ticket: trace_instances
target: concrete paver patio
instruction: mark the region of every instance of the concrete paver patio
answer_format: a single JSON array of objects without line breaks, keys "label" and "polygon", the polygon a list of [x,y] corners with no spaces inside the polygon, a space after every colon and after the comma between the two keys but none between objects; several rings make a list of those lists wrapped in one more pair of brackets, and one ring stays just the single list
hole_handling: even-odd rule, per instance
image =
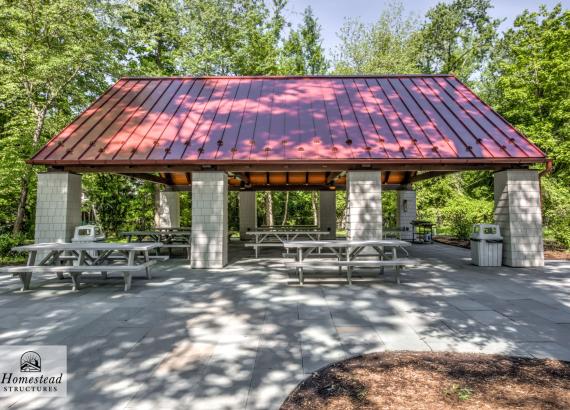
[{"label": "concrete paver patio", "polygon": [[365,278],[348,287],[343,280],[312,280],[309,272],[305,287],[299,287],[278,258],[250,259],[240,245],[232,245],[234,260],[226,269],[215,271],[189,270],[187,261],[171,260],[154,269],[152,281],[136,278],[130,293],[122,293],[122,279],[88,279],[88,284],[79,292],[71,292],[69,282],[48,278],[38,287],[42,278],[33,280],[32,292],[18,293],[19,281],[6,276],[0,278],[0,344],[64,344],[68,346],[68,369],[71,374],[67,398],[14,402],[0,397],[1,408],[162,409],[277,409],[289,392],[307,375],[328,363],[366,352],[389,350],[456,351],[498,353],[570,360],[570,262],[551,262],[541,269],[483,268],[470,265],[469,250],[435,244],[412,247],[410,256],[419,258],[421,265],[404,273],[402,286],[395,285],[388,270],[383,278]]}]

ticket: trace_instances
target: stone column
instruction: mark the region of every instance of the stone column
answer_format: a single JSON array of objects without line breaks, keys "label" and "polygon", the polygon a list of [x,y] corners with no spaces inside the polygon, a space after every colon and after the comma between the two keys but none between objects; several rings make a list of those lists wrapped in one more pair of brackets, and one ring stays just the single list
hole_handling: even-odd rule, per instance
[{"label": "stone column", "polygon": [[196,172],[192,174],[192,227],[191,268],[221,268],[227,264],[228,252],[228,186],[227,175],[223,172],[212,171],[214,172]]},{"label": "stone column", "polygon": [[401,191],[397,191],[397,197],[396,220],[397,226],[402,229],[401,238],[404,240],[413,240],[413,229],[411,222],[416,219],[416,192],[412,190],[403,190]]},{"label": "stone column", "polygon": [[330,232],[330,234],[321,238],[326,239],[336,239],[336,191],[320,191],[319,210],[319,220],[320,224],[319,231],[326,231]]},{"label": "stone column", "polygon": [[348,215],[347,238],[353,240],[382,239],[382,204],[381,200],[382,192],[380,171],[349,171],[347,174],[347,197]]},{"label": "stone column", "polygon": [[494,178],[494,194],[495,204],[494,219],[501,229],[501,233],[504,239],[503,246],[503,265],[515,267],[529,267],[544,266],[540,189],[538,172],[533,170],[508,170],[495,173]]},{"label": "stone column", "polygon": [[240,240],[244,240],[253,239],[253,237],[246,235],[246,232],[256,230],[257,221],[256,202],[256,192],[252,191],[243,191],[239,193],[239,226]]},{"label": "stone column", "polygon": [[180,228],[180,196],[178,192],[170,191],[167,190],[163,191],[156,190],[155,193],[155,226],[158,228]]},{"label": "stone column", "polygon": [[75,227],[81,224],[81,195],[82,191],[81,180],[81,175],[62,172],[49,172],[38,174],[37,200],[35,228],[35,243],[56,242],[70,242],[73,236]]}]

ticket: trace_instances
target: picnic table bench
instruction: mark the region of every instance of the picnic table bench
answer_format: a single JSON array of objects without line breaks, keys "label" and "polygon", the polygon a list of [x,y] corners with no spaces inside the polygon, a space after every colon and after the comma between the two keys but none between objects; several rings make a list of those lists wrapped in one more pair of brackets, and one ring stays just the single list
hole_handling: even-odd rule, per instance
[{"label": "picnic table bench", "polygon": [[[398,249],[403,249],[412,245],[408,242],[397,240],[383,240],[331,240],[309,241],[287,241],[282,245],[287,249],[297,249],[294,261],[286,262],[286,266],[295,268],[300,285],[304,285],[304,269],[309,267],[329,269],[337,268],[339,273],[346,267],[348,285],[352,283],[352,273],[354,268],[362,267],[369,268],[379,268],[382,274],[385,267],[395,267],[395,281],[400,284],[400,272],[402,268],[416,265],[415,261],[408,258],[398,258],[397,253]],[[316,249],[329,249],[336,258],[327,260],[319,259],[307,259]],[[376,252],[378,259],[356,259],[363,256],[363,251],[368,248]],[[384,249],[389,247],[390,251]],[[391,259],[386,259],[387,255]]]},{"label": "picnic table bench", "polygon": [[[122,244],[98,242],[90,243],[45,243],[19,246],[12,249],[18,252],[28,252],[27,266],[14,266],[0,267],[0,271],[18,276],[22,283],[22,290],[29,290],[32,274],[37,273],[54,273],[62,280],[64,272],[71,275],[74,291],[79,290],[81,274],[88,272],[100,272],[106,280],[108,272],[115,272],[122,273],[125,283],[124,290],[128,291],[132,285],[132,272],[145,271],[147,279],[151,278],[150,267],[157,262],[148,254],[162,244],[158,243],[132,243]],[[46,253],[38,263],[37,260],[38,252]]]},{"label": "picnic table bench", "polygon": [[320,240],[322,235],[327,235],[331,232],[325,231],[275,231],[263,230],[261,231],[249,231],[245,234],[254,236],[254,242],[245,244],[245,246],[254,248],[255,254],[255,258],[259,258],[259,249],[265,247],[283,247],[283,243],[286,241],[292,241],[302,237],[313,241]]},{"label": "picnic table bench", "polygon": [[186,252],[187,259],[191,259],[191,231],[187,228],[182,229],[176,228],[158,228],[157,230],[141,231],[133,231],[121,232],[120,235],[127,238],[127,243],[135,243],[133,242],[144,243],[153,242],[161,244],[160,248],[157,248],[156,251],[163,248],[171,250],[175,248],[184,249]]}]

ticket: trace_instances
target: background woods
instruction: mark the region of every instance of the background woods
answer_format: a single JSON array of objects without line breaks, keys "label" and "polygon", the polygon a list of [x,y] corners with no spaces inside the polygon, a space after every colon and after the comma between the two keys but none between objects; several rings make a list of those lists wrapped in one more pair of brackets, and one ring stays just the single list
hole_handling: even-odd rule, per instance
[{"label": "background woods", "polygon": [[[553,174],[542,178],[543,208],[547,238],[569,247],[570,239],[570,12],[559,6],[521,12],[512,26],[500,33],[501,21],[490,17],[490,0],[456,0],[439,3],[423,16],[412,15],[399,3],[391,3],[372,25],[349,18],[338,33],[340,44],[335,50],[324,50],[318,16],[308,7],[297,25],[286,19],[287,0],[123,0],[119,1],[63,0],[0,0],[0,233],[26,237],[33,232],[36,174],[43,169],[30,167],[24,162],[44,143],[67,124],[117,78],[130,75],[229,75],[330,74],[452,73],[462,79],[554,160]],[[471,223],[492,219],[492,174],[472,171],[418,183],[418,217],[435,221],[441,231],[464,237]],[[128,228],[144,228],[153,225],[154,185],[114,175],[88,175],[84,177],[85,211],[91,212],[109,233]],[[258,192],[258,223],[313,224],[319,197],[309,192]],[[386,225],[394,224],[393,195],[383,197]],[[182,199],[182,224],[189,224],[191,199],[186,193]],[[338,193],[338,222],[342,225],[345,195]],[[230,228],[237,228],[237,206],[230,206]],[[237,204],[237,194],[231,193],[230,204]]]}]

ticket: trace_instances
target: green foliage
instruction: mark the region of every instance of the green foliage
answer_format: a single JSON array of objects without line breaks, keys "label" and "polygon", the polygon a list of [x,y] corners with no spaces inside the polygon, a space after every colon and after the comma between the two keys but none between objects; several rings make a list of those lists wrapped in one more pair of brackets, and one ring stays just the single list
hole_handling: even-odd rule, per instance
[{"label": "green foliage", "polygon": [[538,13],[526,11],[515,20],[514,27],[506,32],[495,54],[493,63],[486,76],[485,88],[487,95],[502,114],[521,131],[529,137],[554,160],[554,174],[570,183],[570,10],[563,11],[559,5],[549,11],[543,6]]},{"label": "green foliage", "polygon": [[497,109],[501,114],[540,147],[554,162],[552,177],[543,179],[543,211],[546,234],[566,246],[570,246],[570,223],[568,207],[570,200],[570,110],[570,13],[559,5],[549,10],[543,6],[536,12],[525,11],[515,19],[514,27],[508,30],[500,41],[493,56],[492,63],[484,74],[482,88],[483,94]]},{"label": "green foliage", "polygon": [[382,194],[382,206],[383,222],[384,226],[390,228],[397,227],[396,217],[397,199],[397,195],[395,191],[384,191]]},{"label": "green foliage", "polygon": [[184,29],[179,63],[184,73],[219,75],[257,75],[276,74],[278,70],[279,43],[285,22],[282,13],[285,4],[285,0],[271,0],[271,10],[263,0],[185,0]]},{"label": "green foliage", "polygon": [[[126,219],[129,212],[130,202],[134,197],[134,186],[136,182],[125,177],[111,174],[95,174],[91,175],[85,175],[83,179],[83,189],[87,200],[84,204],[85,207],[94,209],[96,213],[96,220],[101,226],[107,235],[117,234],[125,224]],[[149,209],[154,209],[154,203],[152,203]]]},{"label": "green foliage", "polygon": [[[12,199],[0,213],[13,212],[16,216],[12,221],[15,234],[21,232],[31,213],[28,203],[29,196],[33,195],[35,176],[34,171],[24,163],[52,134],[70,121],[75,114],[106,88],[108,79],[114,71],[118,55],[111,40],[111,32],[99,14],[104,12],[102,4],[85,0],[63,0],[47,1],[33,0],[24,2],[0,0],[0,108],[2,112],[0,130],[2,139],[0,157],[0,166],[7,166],[12,172],[8,194]],[[19,192],[14,195],[15,186]]]},{"label": "green foliage", "polygon": [[461,239],[468,239],[472,229],[472,225],[476,223],[493,223],[493,203],[485,200],[475,199],[461,195],[456,195],[442,210],[442,227],[450,232],[454,236]]},{"label": "green foliage", "polygon": [[452,386],[444,390],[445,395],[461,401],[465,401],[470,400],[473,394],[473,390],[467,387],[463,387],[457,384],[453,384]]},{"label": "green foliage", "polygon": [[418,49],[419,64],[423,72],[432,73],[453,73],[463,80],[468,80],[483,66],[491,51],[497,35],[497,29],[501,22],[500,20],[491,18],[488,12],[491,7],[491,0],[455,0],[450,3],[441,2],[427,12],[425,21],[416,40],[416,45]]},{"label": "green foliage", "polygon": [[414,37],[419,27],[417,20],[410,15],[406,15],[402,3],[398,2],[392,2],[382,12],[378,21],[370,25],[366,25],[357,19],[348,19],[343,26],[338,34],[341,42],[340,46],[336,53],[334,61],[334,71],[339,74],[345,74],[372,73],[377,74],[414,73],[418,71],[416,52],[414,45]]},{"label": "green foliage", "polygon": [[299,26],[297,30],[291,30],[288,38],[284,41],[279,70],[281,74],[290,75],[324,74],[328,67],[324,51],[320,34],[321,29],[311,7],[308,7],[304,13],[303,24]]},{"label": "green foliage", "polygon": [[544,223],[547,227],[547,234],[559,243],[567,248],[570,248],[570,187],[559,180],[552,177],[542,178],[541,188],[542,188]]},{"label": "green foliage", "polygon": [[16,257],[18,253],[12,252],[12,248],[16,246],[23,245],[25,242],[25,236],[21,235],[5,234],[0,234],[0,258],[10,257],[11,258]]},{"label": "green foliage", "polygon": [[177,61],[182,43],[183,32],[182,19],[184,15],[184,9],[181,1],[171,0],[133,0],[124,3],[122,7],[117,11],[118,18],[117,22],[124,32],[124,47],[128,51],[127,70],[131,75],[175,75],[180,73]]},{"label": "green foliage", "polygon": [[416,184],[418,219],[431,221],[435,223],[439,233],[446,233],[464,239],[468,238],[471,231],[472,224],[479,223],[493,223],[493,209],[492,176],[490,172],[465,172],[460,174],[456,174],[424,181]]}]

